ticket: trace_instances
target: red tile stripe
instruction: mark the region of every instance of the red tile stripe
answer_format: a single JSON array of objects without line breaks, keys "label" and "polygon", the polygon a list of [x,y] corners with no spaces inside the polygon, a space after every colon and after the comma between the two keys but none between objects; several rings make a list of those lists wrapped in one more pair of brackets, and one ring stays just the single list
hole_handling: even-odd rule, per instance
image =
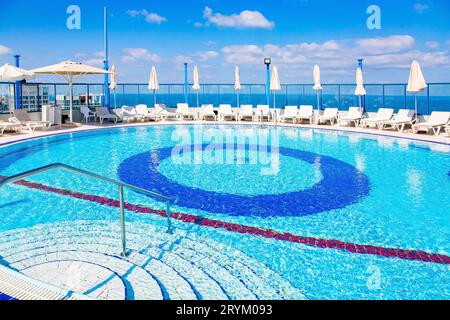
[{"label": "red tile stripe", "polygon": [[[231,232],[253,235],[276,240],[285,241],[302,244],[316,248],[331,249],[360,254],[381,256],[388,258],[395,258],[441,264],[450,264],[450,257],[445,255],[430,253],[418,250],[409,250],[351,243],[332,239],[326,239],[300,236],[289,233],[279,232],[269,229],[265,229],[226,222],[183,213],[171,213],[171,218],[184,222],[217,229],[224,229]],[[120,206],[119,201],[110,198],[87,194],[52,187],[37,183],[22,180],[14,183],[15,184],[38,190],[59,194],[96,203],[103,205],[117,208]],[[150,214],[155,214],[164,217],[166,216],[166,211],[153,209],[128,203],[125,203],[125,209],[139,213]]]}]

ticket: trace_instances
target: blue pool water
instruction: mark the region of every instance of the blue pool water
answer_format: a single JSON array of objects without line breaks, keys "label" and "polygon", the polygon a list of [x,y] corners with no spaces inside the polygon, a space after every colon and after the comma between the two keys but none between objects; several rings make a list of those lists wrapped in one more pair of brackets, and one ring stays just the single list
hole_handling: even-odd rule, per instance
[{"label": "blue pool water", "polygon": [[[25,142],[0,149],[0,175],[6,176],[52,163],[60,162],[149,189],[176,199],[172,211],[225,222],[322,239],[331,239],[357,244],[427,252],[450,256],[450,203],[449,199],[450,181],[449,145],[432,144],[386,137],[333,131],[280,127],[201,125],[165,125],[144,127],[111,129],[57,136]],[[174,227],[234,248],[271,269],[311,299],[441,299],[450,297],[450,265],[354,253],[253,236],[249,234],[199,226],[177,221]],[[3,187],[0,194],[0,233],[39,225],[75,221],[118,221],[117,209],[62,194],[15,185]],[[60,171],[42,173],[28,180],[63,190],[117,199],[116,187]],[[166,203],[126,190],[126,202],[164,211]],[[159,216],[126,211],[129,223],[145,223],[163,227],[167,221]],[[78,237],[84,238],[86,230],[81,230]]]}]

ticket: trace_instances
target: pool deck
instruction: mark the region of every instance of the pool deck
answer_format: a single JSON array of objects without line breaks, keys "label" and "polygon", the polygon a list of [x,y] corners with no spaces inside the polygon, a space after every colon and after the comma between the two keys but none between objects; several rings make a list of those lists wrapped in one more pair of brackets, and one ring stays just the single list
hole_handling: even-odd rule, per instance
[{"label": "pool deck", "polygon": [[143,126],[197,124],[222,125],[253,125],[274,126],[294,128],[316,129],[365,134],[396,138],[400,138],[419,141],[450,145],[450,137],[444,132],[438,136],[423,133],[415,134],[408,130],[402,133],[391,130],[382,130],[367,128],[359,128],[343,126],[290,124],[291,123],[280,123],[276,124],[269,122],[262,123],[256,122],[240,122],[230,121],[226,122],[218,121],[186,121],[181,121],[139,122],[113,124],[113,123],[102,124],[96,123],[83,124],[75,128],[67,128],[51,129],[47,131],[38,131],[34,133],[23,133],[17,134],[5,133],[0,139],[0,147],[2,146],[37,138],[61,134],[88,131],[109,128],[113,128],[136,127]]}]

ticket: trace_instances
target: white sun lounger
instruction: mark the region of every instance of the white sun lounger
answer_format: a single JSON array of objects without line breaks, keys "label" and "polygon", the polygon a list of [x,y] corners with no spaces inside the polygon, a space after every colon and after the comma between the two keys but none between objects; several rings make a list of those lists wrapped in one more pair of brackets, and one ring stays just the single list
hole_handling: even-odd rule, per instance
[{"label": "white sun lounger", "polygon": [[144,104],[140,104],[135,107],[137,113],[143,116],[145,120],[152,120],[157,121],[159,117],[155,110],[149,111],[148,106]]},{"label": "white sun lounger", "polygon": [[253,111],[253,106],[251,105],[242,105],[240,110],[239,113],[239,118],[238,116],[239,121],[248,120],[249,118],[252,122],[254,114]]},{"label": "white sun lounger", "polygon": [[178,105],[177,103],[177,108],[176,112],[180,120],[186,119],[190,119],[195,120],[196,116],[194,112],[191,110],[190,109],[188,104],[186,103],[179,103]]},{"label": "white sun lounger", "polygon": [[238,119],[238,115],[235,113],[233,111],[230,104],[221,104],[219,107],[219,113],[218,113],[220,122],[221,121],[225,121],[227,119],[236,120]]},{"label": "white sun lounger", "polygon": [[262,123],[265,119],[268,121],[270,121],[271,116],[270,109],[269,105],[257,105],[257,106],[253,120],[255,122],[261,121]]},{"label": "white sun lounger", "polygon": [[412,127],[414,133],[418,133],[419,131],[424,130],[428,132],[431,128],[435,136],[439,135],[442,128],[449,124],[450,112],[438,112],[434,111],[431,115],[427,122],[417,123]]},{"label": "white sun lounger", "polygon": [[138,113],[135,107],[127,106],[123,106],[122,109],[122,120],[129,122],[135,120],[139,120],[143,122],[145,121],[145,115]]},{"label": "white sun lounger", "polygon": [[22,125],[15,122],[8,122],[0,121],[0,136],[2,136],[3,135],[5,130],[10,129],[12,129],[16,131],[17,132],[21,132],[22,126]]},{"label": "white sun lounger", "polygon": [[119,119],[118,118],[116,115],[110,113],[107,107],[96,107],[96,114],[97,118],[99,118],[101,124],[103,124],[104,120],[112,120],[116,123],[117,123]]},{"label": "white sun lounger", "polygon": [[284,113],[281,115],[280,120],[282,122],[286,122],[289,120],[290,120],[294,123],[296,116],[297,118],[298,112],[298,107],[296,106],[286,106],[284,110]]},{"label": "white sun lounger", "polygon": [[199,120],[204,120],[208,118],[212,118],[215,121],[217,121],[217,116],[214,111],[214,108],[212,104],[203,104],[201,110],[199,113]]},{"label": "white sun lounger", "polygon": [[393,128],[394,128],[398,131],[403,132],[406,125],[411,125],[411,127],[414,123],[415,112],[414,110],[406,109],[400,109],[397,114],[396,114],[392,120],[384,121],[382,121],[378,124],[380,129],[384,129],[388,127]]},{"label": "white sun lounger", "polygon": [[13,115],[9,120],[14,123],[20,124],[28,129],[29,132],[34,132],[38,129],[47,130],[51,127],[51,123],[46,121],[40,121],[32,120],[29,115],[27,111],[24,109],[15,109],[17,110],[13,110]]},{"label": "white sun lounger", "polygon": [[380,127],[380,123],[384,121],[388,121],[391,120],[394,113],[394,110],[390,108],[380,108],[374,118],[370,118],[362,119],[361,122],[361,127],[367,127],[373,125],[374,125],[381,129]]},{"label": "white sun lounger", "polygon": [[363,113],[359,107],[350,107],[346,115],[344,116],[339,117],[338,121],[340,126],[343,123],[341,122],[354,123],[355,127],[358,127],[360,122],[361,121],[363,117]]},{"label": "white sun lounger", "polygon": [[338,116],[339,111],[338,108],[326,108],[324,111],[324,113],[318,117],[318,124],[329,122],[330,122],[330,125],[334,125],[335,122],[337,122]]},{"label": "white sun lounger", "polygon": [[310,124],[314,123],[313,122],[314,116],[314,107],[311,105],[300,105],[298,113],[294,120],[294,122],[301,122],[304,120],[309,120]]},{"label": "white sun lounger", "polygon": [[164,104],[155,104],[155,114],[163,121],[168,121],[166,120],[172,119],[174,120],[178,119],[178,114],[174,112],[168,111],[166,105]]}]

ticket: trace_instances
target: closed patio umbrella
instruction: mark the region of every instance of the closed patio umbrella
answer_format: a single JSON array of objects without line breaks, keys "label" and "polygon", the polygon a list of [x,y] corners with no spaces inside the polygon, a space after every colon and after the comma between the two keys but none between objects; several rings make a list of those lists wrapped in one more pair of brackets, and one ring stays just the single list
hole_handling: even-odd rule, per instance
[{"label": "closed patio umbrella", "polygon": [[362,97],[366,95],[366,91],[364,87],[364,83],[362,69],[360,68],[358,68],[356,74],[356,82],[357,86],[355,91],[355,95],[359,97],[360,109],[362,108]]},{"label": "closed patio umbrella", "polygon": [[116,91],[118,86],[117,83],[117,72],[116,67],[114,64],[111,68],[111,77],[110,84],[109,86],[110,90],[114,91],[114,108],[117,108],[116,103]]},{"label": "closed patio umbrella", "polygon": [[313,89],[317,92],[317,110],[320,111],[320,94],[322,90],[321,82],[321,78],[320,67],[317,65],[314,66],[313,75],[314,81],[314,85]]},{"label": "closed patio umbrella", "polygon": [[86,65],[78,62],[70,61],[66,61],[57,64],[35,69],[30,71],[36,74],[49,74],[60,75],[67,81],[69,85],[70,105],[70,121],[73,122],[73,83],[80,77],[84,75],[105,74],[111,74],[111,72],[98,68]]},{"label": "closed patio umbrella", "polygon": [[18,81],[34,79],[35,75],[33,72],[29,71],[13,66],[9,64],[6,64],[1,67],[0,68],[0,81]]},{"label": "closed patio umbrella", "polygon": [[197,94],[197,106],[199,109],[199,92],[200,88],[199,75],[198,67],[196,65],[194,68],[193,74],[194,80],[193,88],[196,92]]},{"label": "closed patio umbrella", "polygon": [[240,71],[238,66],[236,66],[235,71],[235,81],[234,88],[237,94],[237,107],[241,106],[240,105],[240,92],[241,88],[240,75]]},{"label": "closed patio umbrella", "polygon": [[156,67],[154,65],[151,70],[151,71],[149,83],[148,89],[153,91],[154,103],[155,106],[156,104],[156,90],[159,90],[160,88],[157,73]]},{"label": "closed patio umbrella", "polygon": [[416,119],[418,115],[418,110],[417,93],[421,92],[428,87],[421,70],[419,63],[415,60],[414,60],[411,65],[409,79],[407,87],[407,91],[413,93],[414,93],[415,101],[415,107]]},{"label": "closed patio umbrella", "polygon": [[274,109],[276,109],[276,94],[275,94],[277,91],[281,91],[281,86],[279,78],[278,69],[276,66],[273,66],[270,84],[270,90],[274,93]]}]

